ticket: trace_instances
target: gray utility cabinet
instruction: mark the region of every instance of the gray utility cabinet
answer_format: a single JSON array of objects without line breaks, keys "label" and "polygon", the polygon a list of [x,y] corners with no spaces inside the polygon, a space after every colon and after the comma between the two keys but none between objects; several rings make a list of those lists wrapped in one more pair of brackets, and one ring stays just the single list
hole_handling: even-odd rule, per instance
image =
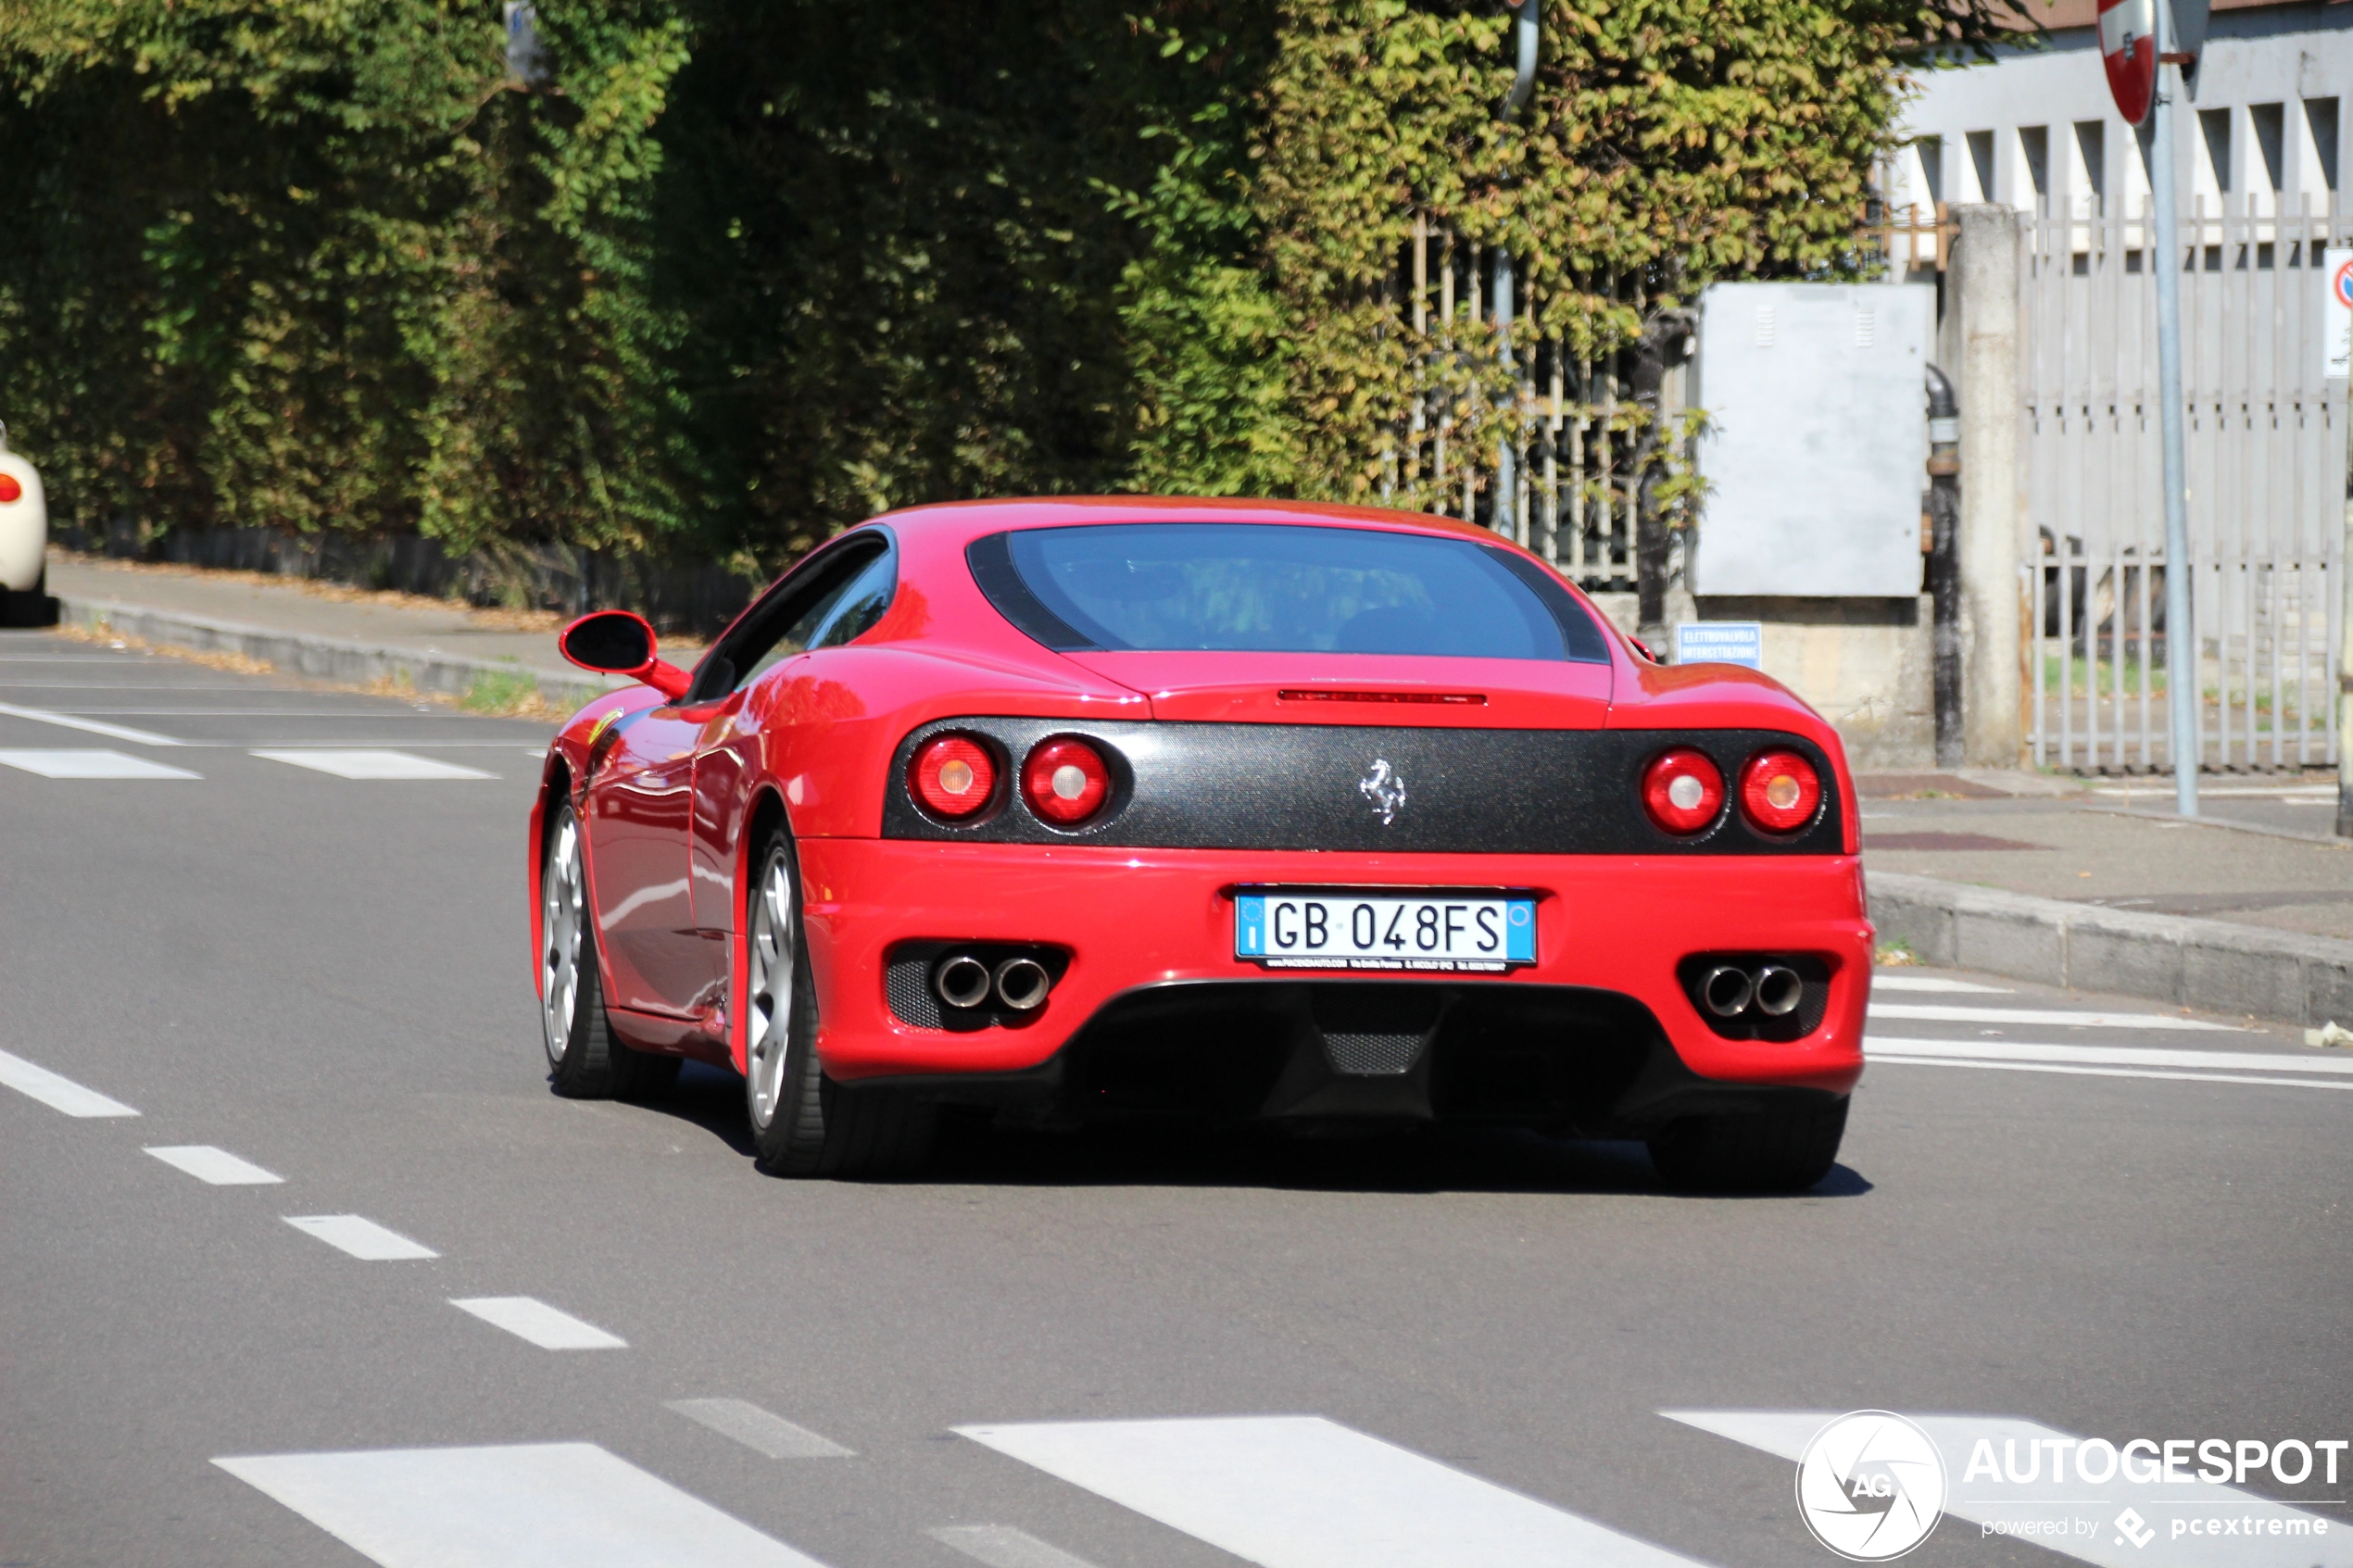
[{"label": "gray utility cabinet", "polygon": [[1692,558],[1692,589],[1702,596],[1908,597],[1921,588],[1920,518],[1927,453],[1924,372],[1935,320],[1931,285],[1737,282],[1714,284],[1703,293],[1694,403],[1709,414],[1712,431],[1698,443],[1698,467],[1709,484]]}]

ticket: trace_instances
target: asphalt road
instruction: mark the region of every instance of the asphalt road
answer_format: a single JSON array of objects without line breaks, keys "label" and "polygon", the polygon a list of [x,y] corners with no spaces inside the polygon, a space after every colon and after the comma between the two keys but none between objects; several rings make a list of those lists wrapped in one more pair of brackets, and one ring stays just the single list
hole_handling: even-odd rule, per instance
[{"label": "asphalt road", "polygon": [[[1876,994],[1873,1056],[1839,1169],[1816,1195],[1742,1201],[1663,1196],[1640,1149],[1502,1136],[1297,1146],[1242,1136],[967,1136],[908,1185],[789,1184],[752,1172],[736,1081],[693,1067],[661,1105],[570,1104],[546,1090],[524,933],[523,821],[547,731],[25,633],[0,642],[0,1566],[349,1564],[382,1563],[827,1563],[838,1568],[1412,1563],[1826,1564],[1793,1500],[1793,1465],[1713,1411],[1971,1413],[1999,1432],[2163,1438],[2353,1437],[2352,1060],[2261,1027],[1947,973],[1900,972]],[[2332,1485],[2255,1474],[2244,1489],[2335,1522],[2296,1562],[2348,1562],[2353,1460]],[[2050,1550],[1949,1516],[1908,1562],[2024,1563]],[[2193,1540],[2109,1547],[2106,1513],[2086,1562],[2286,1562]],[[2146,1517],[2230,1501],[2112,1488],[2065,1495]],[[603,1334],[602,1348],[543,1349],[537,1337]],[[195,777],[49,777],[125,768]]]}]

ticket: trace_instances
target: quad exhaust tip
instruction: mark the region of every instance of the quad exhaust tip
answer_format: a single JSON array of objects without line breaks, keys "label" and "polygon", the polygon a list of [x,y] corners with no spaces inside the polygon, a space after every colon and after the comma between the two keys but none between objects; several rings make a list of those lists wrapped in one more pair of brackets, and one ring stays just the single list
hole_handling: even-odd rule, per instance
[{"label": "quad exhaust tip", "polygon": [[996,994],[1002,1005],[1018,1011],[1031,1010],[1045,1003],[1052,981],[1045,967],[1033,958],[1017,956],[1001,961],[995,970],[993,978]]},{"label": "quad exhaust tip", "polygon": [[1710,1013],[1730,1021],[1753,1009],[1768,1019],[1786,1018],[1800,1007],[1805,994],[1805,980],[1794,969],[1783,964],[1766,962],[1752,969],[1734,964],[1718,964],[1706,972],[1698,987],[1700,1000]]},{"label": "quad exhaust tip", "polygon": [[1703,1003],[1717,1016],[1728,1019],[1735,1017],[1746,1010],[1755,991],[1755,982],[1746,971],[1731,965],[1719,965],[1709,971],[1702,982],[1701,989]]},{"label": "quad exhaust tip", "polygon": [[1796,1010],[1803,997],[1804,984],[1800,975],[1793,970],[1783,965],[1767,964],[1758,971],[1754,989],[1755,1006],[1768,1017],[1782,1018]]},{"label": "quad exhaust tip", "polygon": [[945,1005],[961,1010],[975,1009],[988,999],[991,987],[991,971],[977,959],[968,954],[953,954],[942,960],[935,970],[933,979],[935,992]]},{"label": "quad exhaust tip", "polygon": [[1035,958],[1020,954],[999,961],[993,968],[972,952],[952,952],[939,960],[932,972],[932,985],[939,1000],[949,1008],[965,1011],[980,1008],[992,1001],[1008,1010],[1019,1012],[1032,1011],[1046,1003],[1053,980],[1044,964]]}]

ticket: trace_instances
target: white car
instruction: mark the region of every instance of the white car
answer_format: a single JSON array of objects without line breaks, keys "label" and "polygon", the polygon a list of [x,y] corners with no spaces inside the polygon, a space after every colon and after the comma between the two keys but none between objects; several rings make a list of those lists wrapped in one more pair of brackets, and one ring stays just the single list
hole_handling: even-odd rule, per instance
[{"label": "white car", "polygon": [[0,624],[46,624],[55,621],[55,608],[45,593],[45,551],[47,541],[47,518],[44,490],[38,471],[31,462],[8,448],[5,425],[0,425]]}]

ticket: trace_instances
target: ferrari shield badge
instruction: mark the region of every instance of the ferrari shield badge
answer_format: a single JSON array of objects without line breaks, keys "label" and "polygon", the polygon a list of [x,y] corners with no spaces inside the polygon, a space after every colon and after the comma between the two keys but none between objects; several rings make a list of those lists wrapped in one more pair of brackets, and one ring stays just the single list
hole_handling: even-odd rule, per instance
[{"label": "ferrari shield badge", "polygon": [[1384,827],[1390,824],[1407,800],[1406,789],[1401,778],[1386,759],[1376,759],[1367,773],[1358,784],[1359,790],[1378,812]]},{"label": "ferrari shield badge", "polygon": [[2137,127],[2146,119],[2153,107],[2158,73],[2155,7],[2157,0],[2099,0],[2098,34],[2108,81],[2120,111],[2128,122]]}]

